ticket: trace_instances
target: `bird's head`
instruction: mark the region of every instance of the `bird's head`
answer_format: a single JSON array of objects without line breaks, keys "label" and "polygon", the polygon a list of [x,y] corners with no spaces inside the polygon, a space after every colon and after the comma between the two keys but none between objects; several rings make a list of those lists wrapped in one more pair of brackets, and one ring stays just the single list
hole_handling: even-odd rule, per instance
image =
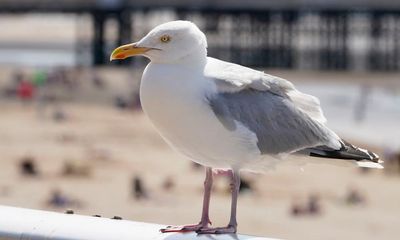
[{"label": "bird's head", "polygon": [[151,30],[147,35],[137,42],[121,46],[115,49],[110,56],[110,60],[123,59],[137,55],[141,55],[149,58],[151,61],[159,63],[170,63],[184,61],[186,57],[194,54],[206,56],[207,41],[203,32],[201,32],[197,26],[191,22],[187,21],[172,21],[160,25]]}]

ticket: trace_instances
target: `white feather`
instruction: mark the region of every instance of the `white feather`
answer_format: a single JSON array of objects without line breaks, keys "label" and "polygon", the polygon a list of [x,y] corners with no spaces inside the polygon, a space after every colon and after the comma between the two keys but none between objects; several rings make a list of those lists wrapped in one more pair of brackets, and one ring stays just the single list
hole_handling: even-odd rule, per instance
[{"label": "white feather", "polygon": [[377,163],[369,161],[357,161],[356,163],[359,167],[370,168],[383,169],[384,167],[379,163]]},{"label": "white feather", "polygon": [[313,119],[321,123],[326,123],[327,120],[323,114],[322,110],[320,106],[320,102],[319,99],[313,96],[306,94],[300,92],[296,90],[292,90],[287,93],[290,98],[299,109],[300,109]]}]

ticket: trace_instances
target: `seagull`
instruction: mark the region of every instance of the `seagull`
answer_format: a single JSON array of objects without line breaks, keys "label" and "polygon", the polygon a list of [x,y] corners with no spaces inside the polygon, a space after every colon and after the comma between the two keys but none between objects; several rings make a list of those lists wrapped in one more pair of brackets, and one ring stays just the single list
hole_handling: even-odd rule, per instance
[{"label": "seagull", "polygon": [[[140,55],[149,58],[150,62],[143,72],[140,89],[140,98],[144,112],[162,137],[172,148],[205,167],[204,195],[201,219],[198,224],[178,226],[169,226],[160,230],[162,232],[180,232],[195,231],[200,234],[213,234],[236,233],[237,229],[236,211],[238,194],[240,185],[240,171],[245,170],[261,172],[269,169],[282,162],[286,155],[291,154],[322,158],[342,159],[356,163],[362,167],[383,168],[376,153],[355,146],[342,139],[325,125],[326,120],[321,109],[319,101],[316,97],[299,92],[291,82],[253,69],[207,56],[207,40],[205,35],[193,22],[180,20],[164,23],[154,28],[145,36],[140,41],[118,47],[111,54],[110,61]],[[213,182],[213,170],[222,169],[229,172],[231,192],[231,212],[228,225],[214,228],[210,226],[209,210],[211,190]]]}]

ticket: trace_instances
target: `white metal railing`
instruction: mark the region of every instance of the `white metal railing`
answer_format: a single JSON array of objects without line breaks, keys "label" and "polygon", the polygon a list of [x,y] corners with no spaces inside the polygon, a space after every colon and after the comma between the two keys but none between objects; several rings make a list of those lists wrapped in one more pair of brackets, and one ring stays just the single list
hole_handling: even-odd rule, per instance
[{"label": "white metal railing", "polygon": [[257,237],[246,235],[198,235],[195,233],[160,233],[159,229],[166,226],[163,225],[123,220],[119,220],[97,217],[85,216],[74,214],[67,214],[35,210],[4,206],[0,206],[0,240],[102,240],[181,240],[185,239],[208,240],[267,240],[272,238]]}]

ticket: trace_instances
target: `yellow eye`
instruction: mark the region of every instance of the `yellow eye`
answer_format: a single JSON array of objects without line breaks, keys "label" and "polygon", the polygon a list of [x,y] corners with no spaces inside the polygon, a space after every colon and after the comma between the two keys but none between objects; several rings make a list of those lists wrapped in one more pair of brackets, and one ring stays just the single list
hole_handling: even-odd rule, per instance
[{"label": "yellow eye", "polygon": [[164,35],[160,38],[161,42],[166,43],[170,41],[170,36],[166,35]]}]

